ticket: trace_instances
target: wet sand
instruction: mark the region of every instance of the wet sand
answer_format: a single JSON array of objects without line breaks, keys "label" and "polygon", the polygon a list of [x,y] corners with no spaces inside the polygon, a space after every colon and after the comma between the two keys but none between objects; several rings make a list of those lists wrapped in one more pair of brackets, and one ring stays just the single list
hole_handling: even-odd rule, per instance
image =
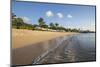
[{"label": "wet sand", "polygon": [[[13,39],[13,49],[12,49],[12,63],[13,65],[27,65],[27,64],[33,64],[34,65],[34,64],[52,64],[52,63],[67,63],[68,62],[69,63],[69,62],[87,62],[87,61],[95,61],[96,60],[96,49],[95,49],[95,41],[94,40],[92,40],[93,42],[90,41],[89,43],[88,39],[90,40],[91,38],[89,39],[89,37],[86,36],[86,34],[84,36],[82,34],[78,34],[78,33],[71,33],[69,32],[69,33],[64,33],[64,32],[46,32],[45,30],[43,33],[42,31],[31,31],[31,30],[16,30],[16,29],[13,29],[13,38],[15,38],[15,39]],[[24,39],[25,38],[25,40],[28,40],[24,42],[24,40],[22,41],[22,39]],[[83,38],[81,38],[80,36],[83,36]],[[18,40],[16,40],[17,38],[20,38]],[[30,42],[32,42],[32,44],[29,44]],[[34,40],[30,40],[30,38]],[[42,40],[38,39],[41,38]],[[86,38],[84,38],[84,36],[86,37]],[[22,42],[21,44],[20,42]],[[47,41],[46,38],[47,38]],[[86,38],[87,38],[87,41]],[[41,36],[41,35],[43,35]],[[34,38],[34,37],[36,37]],[[35,39],[37,39],[35,40]],[[15,41],[17,41],[15,42]],[[45,35],[44,35],[45,34]],[[90,35],[90,34],[89,35]],[[42,39],[43,38],[43,39]],[[85,40],[84,40],[85,39]],[[15,41],[14,40],[15,40]],[[21,41],[20,41],[21,40]],[[85,40],[86,40],[86,41]],[[29,42],[28,42],[29,41]],[[94,42],[94,43],[93,43]],[[15,44],[14,43],[15,43]],[[14,46],[15,45],[15,46]]]},{"label": "wet sand", "polygon": [[49,55],[47,55],[39,61],[38,60],[37,64],[51,64],[54,63],[52,64],[59,63],[64,63],[79,62],[83,62],[92,61],[96,61],[96,51],[95,46],[87,50],[88,47],[83,48],[83,45],[86,45],[80,41],[80,37],[78,40],[77,36],[73,36],[63,42],[62,43],[60,46],[57,46],[59,47],[49,53],[47,54]]},{"label": "wet sand", "polygon": [[64,38],[62,37],[66,36],[70,37],[70,36],[78,33],[74,33],[68,32],[69,33],[61,32],[54,32],[38,31],[24,30],[18,29],[20,30],[14,29],[12,29],[12,33],[13,31],[12,36],[12,64],[15,65],[23,65],[32,64],[34,60],[34,59],[38,59],[36,58],[44,54],[45,53],[47,53],[51,50],[55,49],[55,47],[59,46],[63,40]]}]

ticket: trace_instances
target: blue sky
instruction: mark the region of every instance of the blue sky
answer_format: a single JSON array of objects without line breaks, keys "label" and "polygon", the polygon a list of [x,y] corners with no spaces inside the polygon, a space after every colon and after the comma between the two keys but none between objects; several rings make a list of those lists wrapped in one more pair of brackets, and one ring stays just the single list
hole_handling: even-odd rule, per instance
[{"label": "blue sky", "polygon": [[56,23],[56,22],[60,24],[60,25],[65,27],[68,28],[77,28],[77,29],[79,28],[83,30],[95,30],[95,6],[85,6],[73,5],[65,4],[67,5],[57,4],[52,4],[42,3],[26,2],[21,2],[19,1],[15,2],[16,1],[12,2],[12,12],[15,14],[19,17],[23,18],[23,19],[26,23],[33,24],[37,24],[38,22],[38,20],[40,17],[44,18],[44,19],[46,23],[47,24],[52,23],[50,22]]}]

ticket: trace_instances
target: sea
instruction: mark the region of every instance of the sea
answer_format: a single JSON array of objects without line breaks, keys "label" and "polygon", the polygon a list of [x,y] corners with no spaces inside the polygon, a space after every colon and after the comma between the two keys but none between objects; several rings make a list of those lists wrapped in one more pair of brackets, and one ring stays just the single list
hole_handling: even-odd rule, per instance
[{"label": "sea", "polygon": [[[49,64],[64,63],[68,63],[81,62],[85,62],[96,61],[96,37],[95,33],[81,33],[79,34],[73,35],[68,38],[68,36],[63,37],[67,39],[65,40],[60,44],[62,45],[60,45],[54,50],[48,53],[48,55],[47,55],[39,61],[38,60],[37,64]],[[55,42],[54,46],[56,44]]]}]

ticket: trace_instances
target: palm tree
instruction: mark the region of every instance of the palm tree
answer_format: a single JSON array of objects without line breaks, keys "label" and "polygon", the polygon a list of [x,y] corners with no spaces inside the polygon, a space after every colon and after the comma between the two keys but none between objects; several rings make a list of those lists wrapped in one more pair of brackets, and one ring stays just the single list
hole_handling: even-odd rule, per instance
[{"label": "palm tree", "polygon": [[39,23],[39,27],[44,27],[45,23],[43,18],[39,18],[38,23]]},{"label": "palm tree", "polygon": [[49,25],[51,29],[54,29],[55,25],[51,22]]},{"label": "palm tree", "polygon": [[59,24],[57,23],[55,23],[55,25],[56,31],[58,28]]},{"label": "palm tree", "polygon": [[55,26],[58,27],[60,25],[57,23],[55,23]]}]

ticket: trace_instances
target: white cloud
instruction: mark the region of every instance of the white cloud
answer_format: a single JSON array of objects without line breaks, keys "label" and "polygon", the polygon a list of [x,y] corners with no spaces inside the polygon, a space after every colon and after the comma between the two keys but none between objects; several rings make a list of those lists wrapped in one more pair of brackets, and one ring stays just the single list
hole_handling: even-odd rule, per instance
[{"label": "white cloud", "polygon": [[63,14],[61,13],[57,13],[57,14],[59,18],[63,18]]},{"label": "white cloud", "polygon": [[67,18],[72,18],[72,16],[73,15],[69,14],[68,13]]},{"label": "white cloud", "polygon": [[51,11],[47,11],[46,14],[47,17],[50,17],[54,16],[53,12]]},{"label": "white cloud", "polygon": [[23,19],[24,23],[26,23],[31,24],[30,19],[27,17],[20,17]]}]

